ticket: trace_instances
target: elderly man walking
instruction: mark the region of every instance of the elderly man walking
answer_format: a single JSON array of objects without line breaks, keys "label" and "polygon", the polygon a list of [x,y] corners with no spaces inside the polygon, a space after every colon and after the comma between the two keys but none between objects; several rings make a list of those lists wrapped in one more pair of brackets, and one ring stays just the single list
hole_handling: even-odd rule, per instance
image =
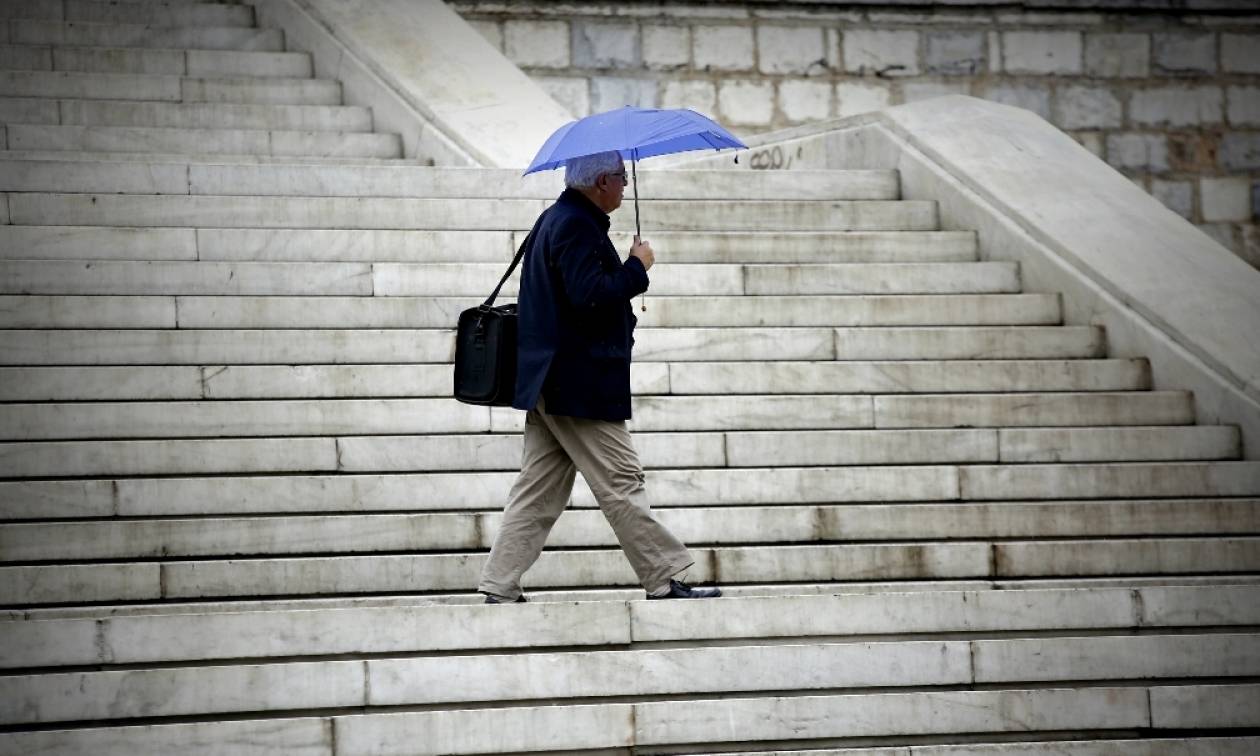
[{"label": "elderly man walking", "polygon": [[685,546],[657,520],[645,501],[643,470],[624,422],[631,417],[629,374],[635,322],[630,300],[647,290],[654,254],[649,244],[636,238],[624,265],[607,234],[610,224],[608,214],[620,207],[627,179],[623,162],[617,151],[571,159],[566,165],[564,193],[537,220],[523,258],[519,300],[518,361],[514,408],[527,410],[522,469],[511,490],[500,527],[478,587],[489,603],[524,602],[519,580],[539,556],[550,529],[567,505],[577,471],[581,471],[649,598],[703,598],[720,596],[720,589],[696,589],[674,579],[694,563]]}]

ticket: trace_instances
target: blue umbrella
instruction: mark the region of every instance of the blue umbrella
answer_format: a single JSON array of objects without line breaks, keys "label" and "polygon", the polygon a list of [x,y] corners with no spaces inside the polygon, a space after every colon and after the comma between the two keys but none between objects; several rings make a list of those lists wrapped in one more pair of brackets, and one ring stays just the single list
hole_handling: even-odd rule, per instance
[{"label": "blue umbrella", "polygon": [[745,144],[712,120],[694,111],[686,109],[661,110],[627,106],[573,121],[557,129],[547,140],[523,175],[563,166],[569,159],[609,151],[618,151],[624,159],[631,159],[636,217],[636,233],[639,229],[636,163],[638,159],[701,149],[746,148]]}]

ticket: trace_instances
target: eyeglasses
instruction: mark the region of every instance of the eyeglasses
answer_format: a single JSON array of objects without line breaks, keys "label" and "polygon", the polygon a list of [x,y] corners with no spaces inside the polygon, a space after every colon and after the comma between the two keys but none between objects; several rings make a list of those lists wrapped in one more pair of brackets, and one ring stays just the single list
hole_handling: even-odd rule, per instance
[{"label": "eyeglasses", "polygon": [[612,173],[604,174],[610,177],[616,177],[620,178],[621,182],[624,184],[628,183],[628,178],[627,174],[624,170],[618,173]]}]

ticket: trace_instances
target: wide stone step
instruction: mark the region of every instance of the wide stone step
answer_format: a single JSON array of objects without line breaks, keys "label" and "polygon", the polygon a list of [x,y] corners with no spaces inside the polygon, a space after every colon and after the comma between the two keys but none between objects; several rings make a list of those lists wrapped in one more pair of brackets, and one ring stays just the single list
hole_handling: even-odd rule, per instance
[{"label": "wide stone step", "polygon": [[[653,507],[757,506],[849,503],[975,501],[1019,501],[1260,496],[1260,462],[1215,462],[1101,463],[1089,464],[835,467],[654,470],[647,472],[646,498]],[[419,501],[427,511],[502,510],[516,472],[455,473],[139,478],[92,480],[45,480],[0,482],[0,519],[11,520],[124,516],[128,517],[416,511]],[[580,508],[596,508],[595,499],[579,476],[569,506]]]},{"label": "wide stone step", "polygon": [[[197,260],[197,231],[192,229],[22,226],[0,225],[0,259],[108,259],[115,258],[149,260]],[[128,172],[128,180],[154,187],[176,179],[172,174],[145,174]],[[74,173],[72,165],[67,173]]]},{"label": "wide stone step", "polygon": [[1150,366],[1145,359],[1095,359],[1091,360],[1017,360],[846,362],[773,362],[751,363],[727,362],[689,362],[669,363],[669,394],[841,393],[950,393],[1017,391],[1112,391],[1150,389]]},{"label": "wide stone step", "polygon": [[[238,752],[252,756],[308,743],[312,753],[331,753],[333,728],[339,753],[415,754],[417,732],[425,732],[425,753],[492,752],[510,748],[557,753],[568,750],[714,743],[779,742],[822,738],[936,735],[951,733],[1019,734],[1084,730],[1178,730],[1223,726],[1255,726],[1260,685],[1212,685],[1096,687],[1032,690],[941,691],[656,701],[569,706],[516,706],[471,710],[352,714],[312,717],[19,732],[0,734],[0,752],[17,754],[64,749],[108,755],[179,751],[225,743],[242,744]],[[510,744],[501,733],[512,732]]]},{"label": "wide stone step", "polygon": [[468,605],[389,606],[88,617],[0,622],[0,668],[42,667],[386,653],[608,645],[714,639],[924,635],[930,633],[1098,630],[1216,625],[1255,625],[1260,596],[1257,586],[1200,586],[1190,587],[1093,588],[1004,591],[931,591],[727,598],[719,603],[668,605],[638,601],[535,602],[506,613]]},{"label": "wide stone step", "polygon": [[[714,264],[690,266],[663,262],[653,268],[651,294],[803,295],[816,294],[1009,293],[1021,290],[1017,263],[981,263],[938,264],[918,263],[894,264],[730,265]],[[376,294],[387,296],[430,296],[459,295],[476,296],[494,285],[503,273],[501,264],[378,264],[373,266]],[[516,296],[520,274],[518,269],[500,291],[503,296]]]},{"label": "wide stone step", "polygon": [[[401,141],[397,134],[326,131],[303,131],[125,127],[9,125],[9,144],[19,149],[62,150],[101,150],[142,153],[149,149],[202,154],[222,153],[235,156],[253,154],[268,156],[401,158]],[[119,178],[125,182],[128,172],[124,171]],[[152,182],[168,174],[156,174]],[[171,184],[155,188],[171,189]],[[121,184],[116,189],[128,188]],[[74,171],[68,167],[62,171]]]},{"label": "wide stone step", "polygon": [[[656,515],[678,538],[691,545],[881,541],[910,541],[926,539],[982,539],[1207,535],[1246,534],[1260,531],[1260,499],[1130,500],[926,504],[793,506],[720,508],[662,508]],[[490,550],[503,518],[498,512],[247,517],[0,524],[0,562],[44,562],[225,556],[260,556],[428,551]],[[547,548],[616,547],[619,543],[601,512],[590,510],[566,511],[548,537]]]},{"label": "wide stone step", "polygon": [[[506,265],[515,252],[510,231],[368,231],[237,229],[181,229],[0,225],[0,259],[103,259],[274,262],[405,262],[409,263],[494,262]],[[935,263],[975,261],[975,236],[968,232],[841,232],[810,234],[660,232],[649,241],[672,262],[685,263]],[[0,174],[1,187],[15,191],[50,191],[71,183],[94,192],[105,186],[135,190],[139,193],[187,192],[186,166],[175,164],[85,164],[80,161],[11,160]],[[613,237],[619,249],[627,249],[631,239],[624,234]],[[349,124],[345,130],[370,131],[370,115],[367,128]]]},{"label": "wide stone step", "polygon": [[[328,198],[110,195],[20,193],[9,195],[11,223],[23,225],[170,226],[260,228],[434,229],[503,230],[528,229],[550,202],[542,200],[417,199],[388,198]],[[936,204],[930,201],[840,201],[820,202],[706,201],[656,200],[641,202],[644,221],[651,228],[675,230],[808,230],[927,231],[937,229]],[[613,227],[622,233],[633,229],[634,218],[621,213],[614,215]]]},{"label": "wide stone step", "polygon": [[[368,296],[383,273],[356,263],[323,264],[335,267],[309,270],[290,263],[127,263],[56,262],[43,269],[31,262],[0,262],[0,270],[13,271],[8,289],[73,290],[86,295],[0,295],[0,328],[445,328],[456,322],[460,312],[483,301],[484,294],[459,298]],[[689,266],[677,265],[661,289],[668,292],[675,284],[683,287],[682,297],[653,296],[647,313],[639,312],[640,327],[665,327],[995,325],[1052,325],[1062,321],[1058,296],[1034,294],[775,296],[764,297],[712,296],[687,290],[698,283],[679,271]],[[212,296],[121,296],[91,293],[94,289],[191,291]],[[301,295],[291,298],[231,295],[271,290]],[[359,296],[317,295],[321,289],[342,294],[360,292]]]},{"label": "wide stone step", "polygon": [[[1198,737],[1127,739],[1106,738],[1098,740],[1082,740],[1083,734],[1066,741],[1058,739],[1032,742],[1017,741],[1002,743],[972,743],[961,745],[914,746],[914,756],[1044,756],[1060,756],[1065,753],[1074,756],[1201,756],[1208,754],[1215,756],[1248,756],[1260,750],[1260,737]],[[905,749],[869,748],[840,748],[836,749],[809,749],[808,756],[905,756]],[[741,756],[801,756],[799,751],[768,750],[764,751],[741,751]]]},{"label": "wide stone step", "polygon": [[[66,99],[0,98],[0,120],[9,123],[119,127],[125,126],[154,128],[372,132],[372,115],[368,108],[355,106],[293,105],[223,103],[184,103]],[[129,193],[159,193],[148,191],[128,191],[125,177],[129,172],[115,160],[99,164],[82,160],[31,159],[7,153],[3,156],[5,190],[24,191],[121,191]],[[141,166],[142,170],[184,172],[184,193],[188,193],[186,164],[182,169],[170,161],[153,161],[146,155],[133,155],[128,164]],[[65,170],[56,166],[71,163]],[[109,179],[124,176],[114,183]]]},{"label": "wide stone step", "polygon": [[[419,429],[415,420],[394,420],[390,412],[433,399],[371,403],[360,416],[346,417],[352,406],[309,419],[264,408],[256,420],[233,422],[226,408],[213,408],[207,423],[192,410],[186,428],[154,416],[158,410],[142,405],[124,407],[140,417],[130,418],[114,407],[96,427],[89,412],[83,428],[64,429],[67,413],[3,412],[5,418],[21,425],[10,435],[45,438],[101,438],[105,441],[0,442],[0,477],[41,477],[333,471],[358,472],[476,471],[517,469],[522,449],[519,435],[421,436],[383,436],[281,439],[275,438],[224,439],[217,436],[272,436],[277,434],[442,432],[444,417]],[[1169,428],[916,431],[795,431],[788,433],[640,433],[636,439],[643,463],[648,468],[736,467],[1031,462],[1181,461],[1231,459],[1240,457],[1240,443],[1236,427]],[[792,425],[794,418],[766,421],[766,425]],[[117,438],[163,438],[179,438],[171,441],[121,440]],[[45,426],[31,422],[47,417]]]},{"label": "wide stone step", "polygon": [[[523,177],[514,169],[427,167],[410,165],[390,166],[310,166],[222,165],[194,165],[189,171],[194,195],[235,195],[379,197],[533,198],[553,201],[563,188],[560,174],[550,172]],[[839,170],[783,172],[765,171],[740,174],[740,181],[732,181],[729,170],[650,170],[641,172],[638,179],[640,198],[656,200],[711,200],[717,196],[732,200],[816,201],[837,200],[899,200],[899,176],[892,170]]]},{"label": "wide stone step", "polygon": [[[469,305],[470,299],[450,301],[450,297],[481,299],[495,286],[503,271],[498,264],[416,264],[123,261],[0,261],[0,294],[177,295],[320,295],[319,306],[327,295],[444,298],[443,320]],[[662,264],[653,268],[651,294],[718,297],[752,295],[746,300],[754,305],[766,294],[772,306],[805,294],[833,295],[958,294],[1007,294],[1020,292],[1017,263],[972,263],[932,264],[742,265]],[[786,321],[806,320],[805,312],[830,310],[831,300],[810,299]],[[811,318],[816,323],[862,325],[861,318],[826,319],[820,313]],[[817,279],[803,293],[782,276]],[[499,295],[515,298],[519,273],[514,274]],[[686,300],[665,304],[663,320],[672,320],[670,306],[686,310]],[[353,301],[336,302],[353,317]],[[724,309],[729,300],[718,300],[711,309]],[[1040,301],[1057,302],[1057,297],[1042,295]],[[391,142],[389,135],[365,135]],[[719,320],[713,314],[696,320]]]},{"label": "wide stone step", "polygon": [[132,47],[145,48],[258,51],[283,52],[285,48],[283,31],[276,29],[263,29],[235,26],[171,26],[83,22],[66,23],[55,20],[36,20],[14,19],[8,22],[9,32],[8,42],[12,44],[41,44],[98,47]]},{"label": "wide stone step", "polygon": [[[1150,389],[1150,365],[1143,359],[1099,359],[1091,360],[1047,360],[883,362],[692,363],[634,362],[631,367],[631,389],[634,394],[778,394],[967,392],[1134,391]],[[179,366],[40,368],[0,368],[0,401],[60,401],[220,399],[342,398],[450,396],[452,367],[445,365],[360,365],[238,366]]]},{"label": "wide stone step", "polygon": [[0,68],[11,70],[67,71],[120,74],[146,74],[188,76],[268,76],[298,78],[311,78],[314,74],[310,54],[303,52],[262,52],[133,48],[119,47],[66,47],[46,45],[0,45]]},{"label": "wide stone step", "polygon": [[[283,365],[373,363],[452,363],[454,332],[445,329],[235,330],[23,330],[0,330],[0,365],[135,365],[278,364]],[[642,361],[887,360],[1044,359],[1104,357],[1105,345],[1102,330],[1096,327],[1056,327],[1012,326],[1006,327],[916,328],[803,328],[641,329],[636,332],[635,358]]]},{"label": "wide stone step", "polygon": [[[755,692],[969,685],[973,684],[1068,680],[1221,677],[1243,677],[1260,672],[1260,634],[1116,636],[958,641],[899,641],[516,654],[291,663],[4,676],[0,680],[0,723],[13,724],[141,718],[212,713],[297,710],[359,706],[386,706],[593,698],[612,695],[652,696],[740,691]],[[202,694],[170,695],[182,691],[214,690],[214,697]],[[707,671],[696,676],[691,664]]]},{"label": "wide stone step", "polygon": [[[205,78],[155,75],[92,73],[64,71],[0,71],[0,95],[11,97],[77,98],[103,100],[186,102],[218,102],[264,104],[341,105],[341,86],[339,81],[322,79],[257,77],[248,76]],[[9,142],[14,149],[47,149],[30,139]]]},{"label": "wide stone step", "polygon": [[[1081,576],[1260,572],[1260,538],[1239,537],[879,543],[691,548],[695,562],[688,575],[693,582],[771,582]],[[379,555],[144,562],[104,562],[0,567],[0,605],[18,607],[44,604],[206,598],[466,591],[475,586],[487,554],[480,553]],[[526,590],[550,586],[634,586],[639,583],[620,549],[546,550],[522,581]]]},{"label": "wide stone step", "polygon": [[[562,186],[554,175],[545,183],[520,179],[519,172],[511,170],[382,165],[244,164],[191,162],[183,166],[138,157],[130,168],[182,174],[184,181],[182,191],[169,193],[205,195],[270,195],[326,197],[529,198],[553,200]],[[737,193],[710,191],[709,185],[719,180],[729,182],[726,171],[662,171],[654,175],[653,199],[707,199],[723,195],[736,199],[789,201],[823,199],[853,200],[897,198],[897,177],[894,171],[839,171],[811,172],[789,184],[770,180],[778,174],[751,174],[758,179],[741,182]],[[109,103],[87,100],[64,100],[46,116],[51,123],[113,126],[189,126],[185,123],[153,123],[138,116],[157,115],[153,103]],[[87,191],[124,191],[108,182],[119,167],[108,164],[87,166],[74,162],[81,176],[57,173],[57,181],[15,183],[12,177],[4,188],[24,191],[82,192]],[[2,162],[9,169],[33,173],[46,161],[9,159]],[[11,107],[34,107],[40,100],[8,98]],[[249,128],[278,128],[256,115]],[[203,109],[202,120],[221,113]],[[32,123],[15,117],[9,122]],[[233,124],[213,123],[219,129]],[[369,118],[367,127],[356,130],[371,131]],[[184,103],[167,107],[191,107]],[[208,125],[194,120],[191,125]]]},{"label": "wide stone step", "polygon": [[[1134,589],[1154,587],[1190,588],[1195,587],[1252,586],[1260,584],[1259,574],[1240,573],[1236,574],[1173,575],[1047,578],[980,578],[949,580],[918,580],[830,582],[743,583],[723,582],[722,587],[724,598],[758,598],[795,596],[866,595],[890,592],[920,594],[960,591],[996,591]],[[409,594],[357,595],[339,597],[307,596],[275,598],[149,602],[56,605],[0,609],[0,620],[34,621],[190,614],[227,614],[255,612],[367,609],[431,606],[467,606],[484,604],[484,596],[470,589],[421,595]],[[642,600],[642,587],[571,588],[529,591],[530,603],[618,602]],[[1211,621],[1186,624],[1212,625]]]},{"label": "wide stone step", "polygon": [[67,0],[64,11],[64,20],[69,22],[130,23],[164,26],[209,26],[228,27],[232,26],[253,27],[254,15],[252,6],[241,4],[218,4],[207,2],[198,2],[185,4],[109,3],[96,0]]},{"label": "wide stone step", "polygon": [[1162,496],[1169,497],[1206,495],[1248,495],[1247,491],[1260,490],[1260,465],[1247,462],[1231,463],[1133,464],[1100,465],[1064,464],[986,466],[982,465],[958,468],[959,493],[963,499],[990,500],[1052,498],[1112,498],[1135,496]]}]

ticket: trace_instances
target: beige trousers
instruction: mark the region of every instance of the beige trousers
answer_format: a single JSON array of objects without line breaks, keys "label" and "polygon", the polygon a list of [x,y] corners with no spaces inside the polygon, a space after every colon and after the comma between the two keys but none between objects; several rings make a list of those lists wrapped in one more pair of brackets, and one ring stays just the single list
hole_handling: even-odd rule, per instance
[{"label": "beige trousers", "polygon": [[546,414],[542,399],[526,416],[522,469],[511,490],[499,530],[479,582],[478,591],[513,600],[521,595],[520,578],[537,560],[552,526],[567,506],[577,471],[581,471],[643,587],[650,593],[668,587],[670,578],[695,563],[684,545],[657,520],[647,504],[643,485],[644,475],[625,423]]}]

